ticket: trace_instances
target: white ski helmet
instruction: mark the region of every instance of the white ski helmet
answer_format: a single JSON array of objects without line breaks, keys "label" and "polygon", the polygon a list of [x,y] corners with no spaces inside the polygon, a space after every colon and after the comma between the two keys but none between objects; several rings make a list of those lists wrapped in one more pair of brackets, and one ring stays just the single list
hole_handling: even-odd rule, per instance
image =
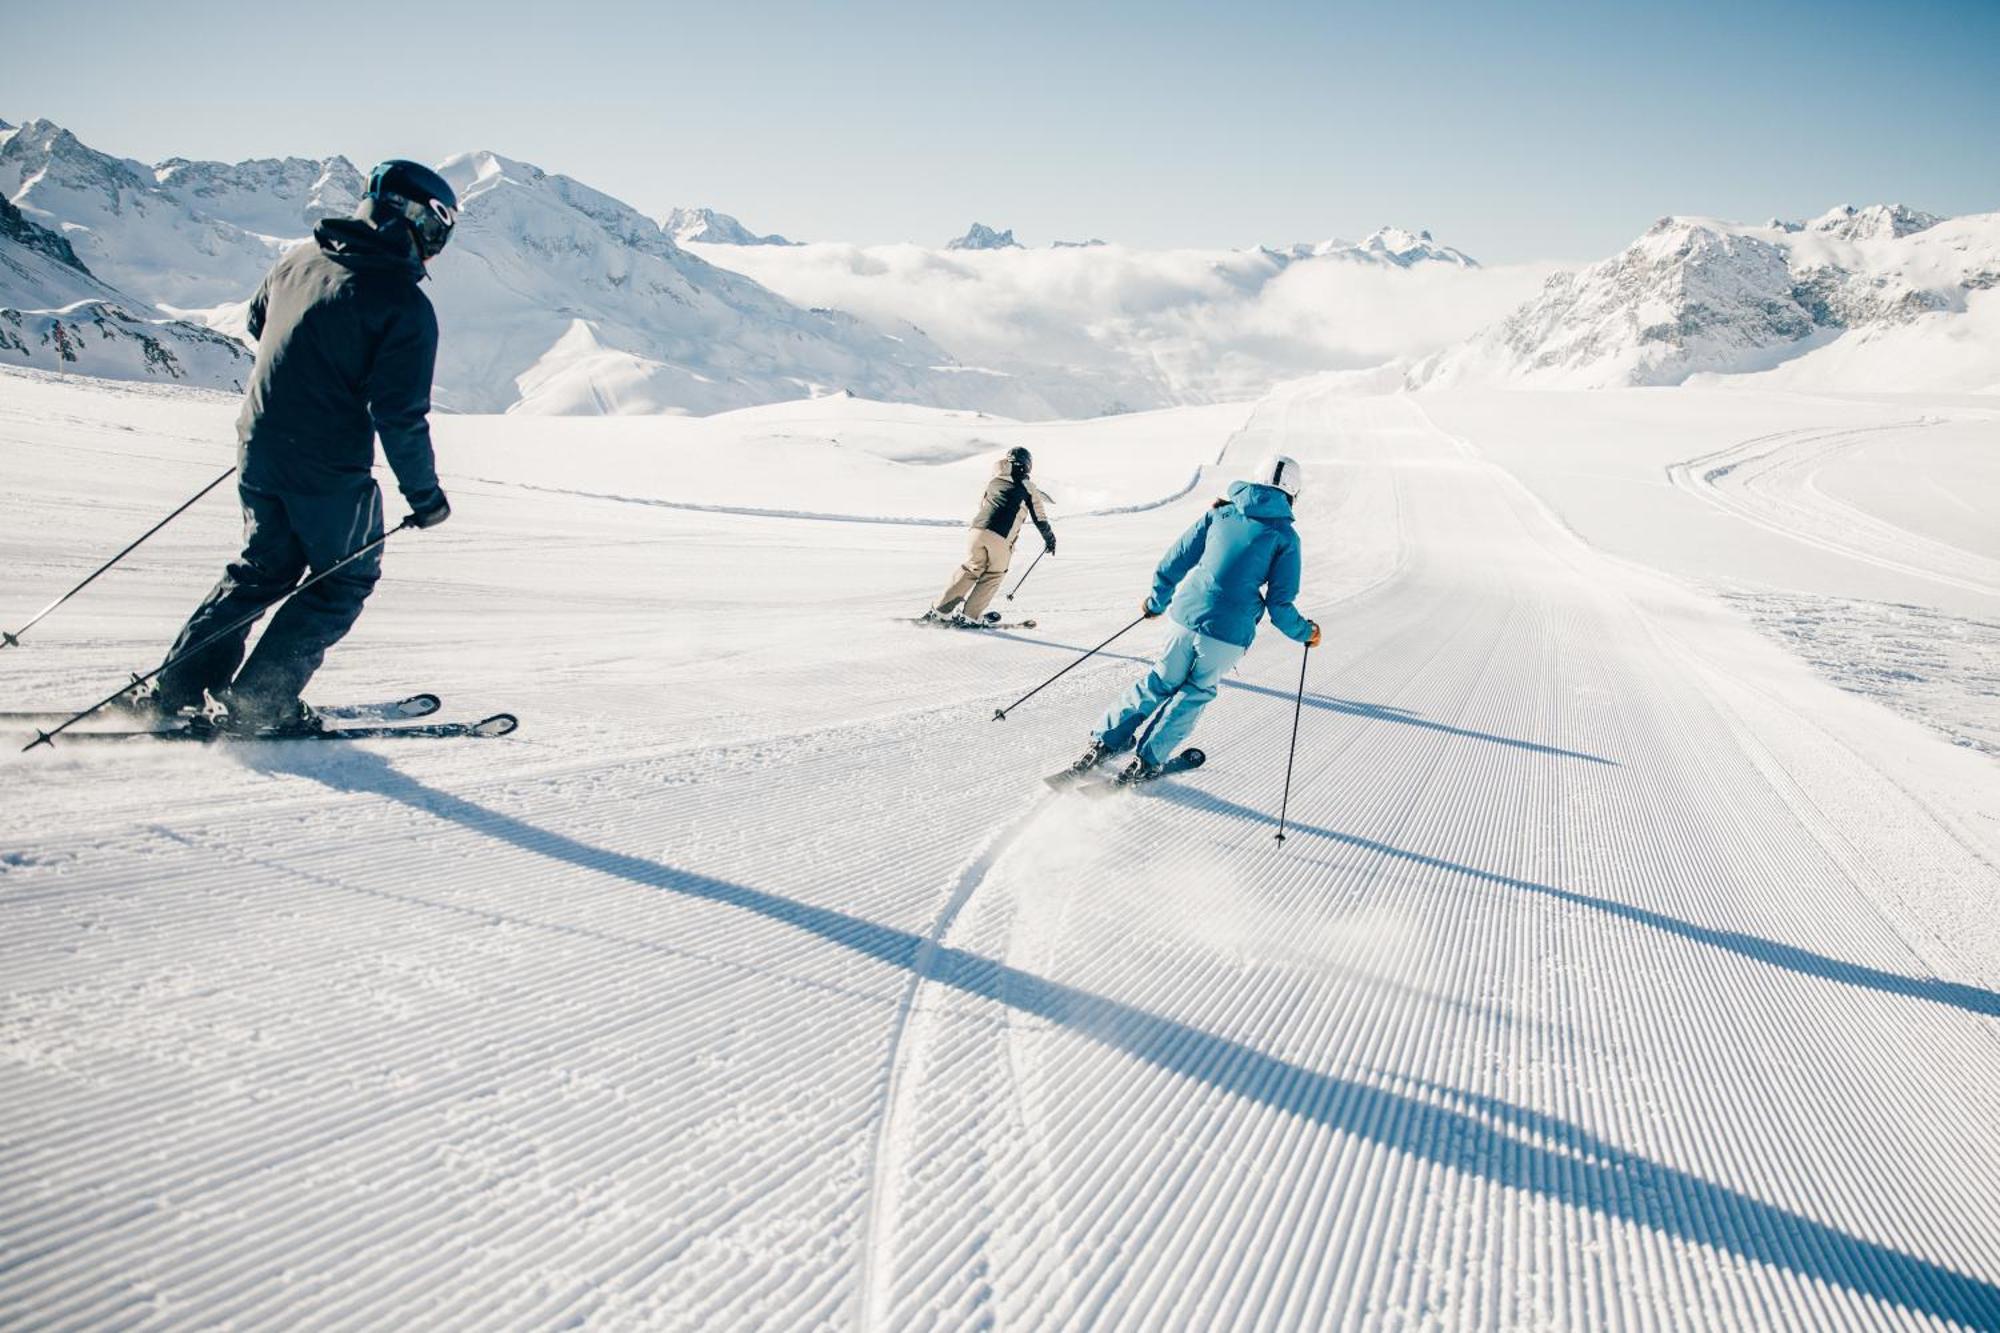
[{"label": "white ski helmet", "polygon": [[1274,487],[1284,492],[1289,498],[1296,499],[1303,485],[1303,472],[1297,460],[1285,454],[1273,454],[1261,461],[1252,475],[1251,480],[1258,484]]}]

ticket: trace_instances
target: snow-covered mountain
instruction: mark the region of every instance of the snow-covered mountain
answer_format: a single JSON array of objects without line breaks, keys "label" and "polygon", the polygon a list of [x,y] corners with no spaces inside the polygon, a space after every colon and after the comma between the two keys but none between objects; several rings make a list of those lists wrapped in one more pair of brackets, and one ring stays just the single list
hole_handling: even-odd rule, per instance
[{"label": "snow-covered mountain", "polygon": [[1358,243],[1335,238],[1315,243],[1297,243],[1283,250],[1266,251],[1287,260],[1332,259],[1409,268],[1421,264],[1440,263],[1463,268],[1477,268],[1477,262],[1462,251],[1436,242],[1428,230],[1413,232],[1397,227],[1381,227]]},{"label": "snow-covered mountain", "polygon": [[779,234],[757,235],[736,218],[707,207],[683,207],[672,210],[663,223],[663,228],[677,244],[698,243],[754,246],[759,245],[790,245],[796,243]]},{"label": "snow-covered mountain", "polygon": [[95,277],[77,255],[68,240],[28,219],[7,199],[0,196],[0,306],[33,309],[66,305],[80,300],[101,299],[115,295],[108,286]]},{"label": "snow-covered mountain", "polygon": [[[1868,389],[1922,387],[1983,389],[2000,383],[2000,343],[1979,337],[1986,354],[1961,352],[1926,370],[1918,345],[1952,342],[1993,323],[1989,291],[2000,283],[2000,213],[1945,220],[1895,204],[1862,209],[1838,208],[1808,224],[1746,226],[1705,218],[1665,217],[1618,256],[1581,270],[1554,274],[1540,294],[1463,346],[1437,354],[1410,372],[1414,385],[1503,384],[1566,388],[1678,384],[1697,374],[1778,373],[1788,382]],[[1865,345],[1888,349],[1879,357],[1856,354]]]},{"label": "snow-covered mountain", "polygon": [[0,137],[0,189],[29,219],[64,236],[93,274],[125,294],[173,313],[202,311],[246,299],[275,258],[322,217],[351,211],[363,185],[359,172],[344,158],[265,160],[232,165],[176,159],[154,166],[96,151],[53,122],[36,119]]},{"label": "snow-covered mountain", "polygon": [[112,379],[170,381],[201,387],[240,392],[255,358],[247,347],[223,333],[192,322],[135,314],[131,303],[119,301],[83,301],[55,309],[33,310],[0,307],[0,363]]},{"label": "snow-covered mountain", "polygon": [[944,248],[948,250],[993,250],[1022,248],[1014,236],[1012,229],[997,230],[975,221],[963,236],[948,241]]},{"label": "snow-covered mountain", "polygon": [[[464,210],[458,238],[434,268],[432,293],[444,330],[436,401],[458,410],[577,412],[715,411],[845,389],[873,397],[1042,417],[1054,410],[1034,386],[1003,376],[964,374],[950,354],[913,328],[869,325],[836,310],[800,308],[738,274],[714,267],[680,249],[663,227],[624,203],[562,176],[488,152],[455,157],[442,168],[461,192]],[[155,166],[98,152],[50,121],[39,120],[0,134],[0,195],[17,204],[21,218],[71,246],[75,267],[16,241],[5,250],[6,302],[21,311],[53,310],[80,300],[108,303],[82,325],[26,322],[9,332],[11,353],[117,345],[146,330],[158,349],[126,359],[139,375],[174,364],[195,381],[229,388],[241,379],[242,348],[210,332],[242,333],[244,303],[274,259],[324,217],[351,214],[365,183],[345,157],[218,163],[175,158]],[[196,316],[209,330],[159,317]]]},{"label": "snow-covered mountain", "polygon": [[220,389],[240,389],[252,359],[248,349],[229,337],[199,325],[159,316],[147,303],[129,298],[92,274],[67,239],[25,217],[13,203],[0,196],[0,364],[23,364],[49,370],[110,378],[169,380]]},{"label": "snow-covered mountain", "polygon": [[871,398],[1045,415],[1051,412],[1032,387],[999,378],[957,374],[953,358],[914,327],[876,328],[838,310],[797,306],[738,273],[715,267],[678,246],[663,228],[628,205],[576,181],[487,151],[456,156],[439,168],[459,193],[463,215],[451,249],[432,266],[433,294],[444,330],[437,376],[440,403],[465,411],[609,412],[711,412],[846,389]]}]

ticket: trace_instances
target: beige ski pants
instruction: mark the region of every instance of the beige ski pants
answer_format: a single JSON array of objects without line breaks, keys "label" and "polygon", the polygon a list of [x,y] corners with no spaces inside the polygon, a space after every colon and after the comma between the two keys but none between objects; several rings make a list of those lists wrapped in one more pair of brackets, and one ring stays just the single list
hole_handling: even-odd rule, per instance
[{"label": "beige ski pants", "polygon": [[948,614],[964,599],[963,614],[970,619],[978,619],[985,613],[1007,571],[1011,557],[1011,545],[997,533],[981,528],[971,530],[967,558],[935,606],[939,614]]}]

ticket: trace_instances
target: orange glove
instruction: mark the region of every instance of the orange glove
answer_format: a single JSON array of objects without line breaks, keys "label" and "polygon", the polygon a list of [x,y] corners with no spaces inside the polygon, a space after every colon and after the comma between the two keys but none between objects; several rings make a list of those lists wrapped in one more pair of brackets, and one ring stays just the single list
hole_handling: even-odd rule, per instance
[{"label": "orange glove", "polygon": [[1321,642],[1322,634],[1320,625],[1315,621],[1309,622],[1311,629],[1310,636],[1306,642],[1308,648],[1318,647]]}]

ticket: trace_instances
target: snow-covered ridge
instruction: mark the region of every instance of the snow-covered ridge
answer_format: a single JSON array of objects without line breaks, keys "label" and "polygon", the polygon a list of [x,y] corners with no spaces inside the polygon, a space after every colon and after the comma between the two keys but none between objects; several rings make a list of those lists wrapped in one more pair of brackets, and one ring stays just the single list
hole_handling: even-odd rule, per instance
[{"label": "snow-covered ridge", "polygon": [[[1996,321],[1987,292],[2000,283],[2000,213],[1945,220],[1898,205],[1835,209],[1808,224],[1779,222],[1754,227],[1699,217],[1664,217],[1618,256],[1580,270],[1555,274],[1540,294],[1463,346],[1438,354],[1411,371],[1413,385],[1498,384],[1583,388],[1681,383],[1694,375],[1782,371],[1789,382],[1887,390],[1917,386],[1905,377],[1914,371],[1923,387],[1985,389],[2000,385],[2000,345],[1984,332]],[[1975,331],[1992,357],[1982,373],[1978,356],[1951,358],[1948,381],[1925,377],[1921,344],[1954,342]],[[1896,346],[1895,354],[1854,359],[1862,344]]]},{"label": "snow-covered ridge", "polygon": [[0,363],[112,378],[163,380],[240,391],[251,359],[249,351],[233,339],[197,324],[161,316],[147,304],[115,289],[92,273],[65,237],[29,218],[8,199],[0,196]]},{"label": "snow-covered ridge", "polygon": [[944,248],[948,250],[993,250],[1022,248],[1014,236],[1012,229],[997,230],[975,221],[965,234],[947,242]]},{"label": "snow-covered ridge", "polygon": [[696,243],[742,245],[790,245],[795,243],[778,234],[758,235],[732,216],[706,207],[681,207],[672,210],[662,224],[663,229],[679,244]]},{"label": "snow-covered ridge", "polygon": [[152,379],[241,392],[255,358],[247,347],[227,335],[191,322],[135,314],[127,304],[114,301],[80,301],[55,310],[28,310],[0,307],[0,363],[114,379]]},{"label": "snow-covered ridge", "polygon": [[1282,250],[1265,251],[1288,261],[1330,258],[1352,262],[1386,264],[1401,268],[1430,263],[1439,263],[1464,268],[1478,268],[1477,261],[1458,249],[1436,242],[1428,230],[1413,231],[1386,225],[1357,243],[1335,237],[1316,243],[1297,243]]},{"label": "snow-covered ridge", "polygon": [[662,226],[621,201],[568,177],[491,152],[455,155],[439,167],[460,195],[463,216],[451,250],[432,267],[433,293],[445,329],[437,377],[440,401],[459,411],[563,413],[707,413],[849,389],[869,398],[999,410],[1015,415],[1053,415],[1029,386],[949,373],[955,360],[913,327],[878,328],[834,309],[803,307],[681,248]]},{"label": "snow-covered ridge", "polygon": [[324,216],[352,211],[362,186],[359,174],[345,158],[265,160],[232,165],[176,159],[154,166],[96,151],[50,120],[36,119],[0,139],[0,191],[31,220],[64,236],[93,274],[125,294],[146,303],[184,310],[202,310],[246,299],[278,254]]}]

